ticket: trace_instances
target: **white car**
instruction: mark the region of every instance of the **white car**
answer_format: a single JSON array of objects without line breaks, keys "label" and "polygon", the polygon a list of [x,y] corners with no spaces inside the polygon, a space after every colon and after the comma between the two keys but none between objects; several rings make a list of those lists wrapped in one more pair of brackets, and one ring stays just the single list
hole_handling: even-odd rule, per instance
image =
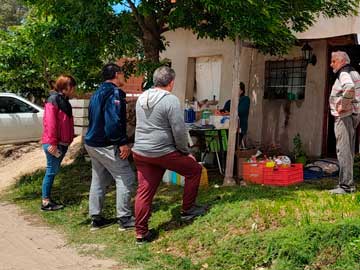
[{"label": "white car", "polygon": [[44,109],[15,94],[9,93],[0,93],[0,145],[5,144],[20,143],[40,140],[42,133],[42,126],[44,111]]}]

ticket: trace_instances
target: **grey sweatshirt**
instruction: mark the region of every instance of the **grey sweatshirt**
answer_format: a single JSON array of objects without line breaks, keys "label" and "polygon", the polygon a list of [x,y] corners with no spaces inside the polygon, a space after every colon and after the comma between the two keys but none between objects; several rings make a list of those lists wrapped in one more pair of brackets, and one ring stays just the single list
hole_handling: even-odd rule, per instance
[{"label": "grey sweatshirt", "polygon": [[188,138],[184,120],[184,114],[181,108],[179,100],[176,96],[171,94],[167,91],[157,88],[153,88],[144,92],[138,99],[136,106],[136,120],[135,143],[132,150],[138,154],[147,157],[159,157],[178,150],[184,154],[189,154],[188,145]]}]

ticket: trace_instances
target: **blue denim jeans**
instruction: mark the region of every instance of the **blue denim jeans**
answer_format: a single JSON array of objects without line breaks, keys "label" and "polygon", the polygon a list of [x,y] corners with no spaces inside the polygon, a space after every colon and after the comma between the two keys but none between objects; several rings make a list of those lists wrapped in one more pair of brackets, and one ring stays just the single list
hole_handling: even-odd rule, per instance
[{"label": "blue denim jeans", "polygon": [[68,147],[69,146],[59,145],[57,146],[60,152],[62,153],[60,157],[58,158],[49,153],[47,149],[51,145],[49,144],[43,144],[43,148],[46,155],[47,163],[46,171],[45,175],[43,179],[42,188],[42,197],[43,199],[50,198],[52,185],[53,185],[54,179],[57,174],[59,171],[61,163],[67,151]]}]

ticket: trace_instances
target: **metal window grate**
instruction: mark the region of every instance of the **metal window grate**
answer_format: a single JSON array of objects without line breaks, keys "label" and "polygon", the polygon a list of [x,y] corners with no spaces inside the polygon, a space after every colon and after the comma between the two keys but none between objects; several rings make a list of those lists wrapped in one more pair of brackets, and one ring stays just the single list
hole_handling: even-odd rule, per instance
[{"label": "metal window grate", "polygon": [[266,61],[265,66],[265,87],[264,98],[269,99],[284,99],[297,100],[304,99],[305,95],[306,77],[306,68],[307,66],[305,60],[284,60],[280,61]]}]

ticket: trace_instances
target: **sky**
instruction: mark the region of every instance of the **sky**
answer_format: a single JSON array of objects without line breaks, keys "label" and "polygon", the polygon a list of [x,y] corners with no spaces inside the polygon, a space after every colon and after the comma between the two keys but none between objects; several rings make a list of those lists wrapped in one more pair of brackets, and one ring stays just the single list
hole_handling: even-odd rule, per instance
[{"label": "sky", "polygon": [[[121,4],[117,4],[112,6],[116,14],[120,13],[123,10],[130,10],[128,6],[126,4],[126,6]],[[136,0],[134,1],[136,5],[138,5],[140,1],[141,0]]]}]

